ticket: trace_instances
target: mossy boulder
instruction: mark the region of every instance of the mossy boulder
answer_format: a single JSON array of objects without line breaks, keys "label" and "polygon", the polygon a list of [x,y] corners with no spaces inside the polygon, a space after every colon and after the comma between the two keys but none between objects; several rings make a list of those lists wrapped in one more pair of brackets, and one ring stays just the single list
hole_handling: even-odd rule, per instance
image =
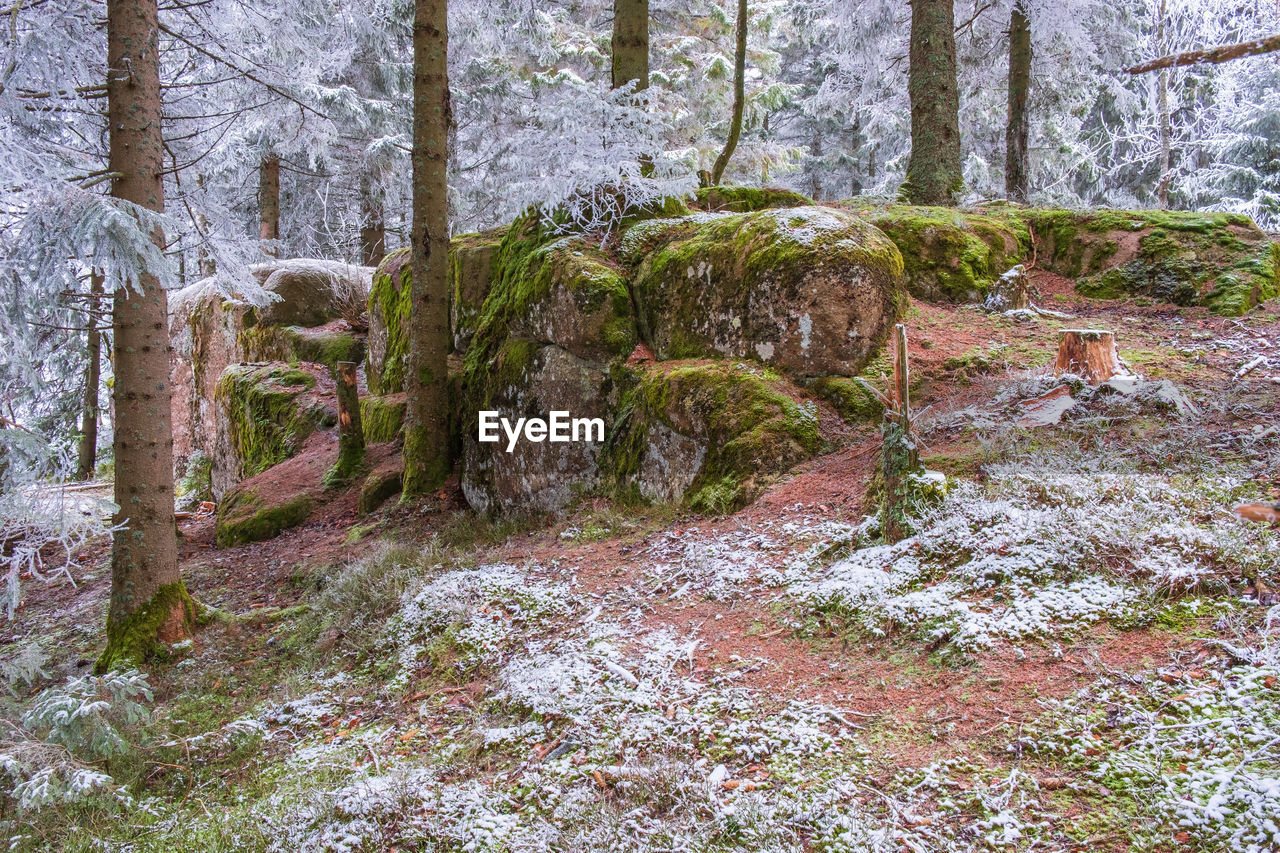
[{"label": "mossy boulder", "polygon": [[[389,254],[374,273],[368,303],[369,329],[365,379],[372,394],[394,394],[405,390],[404,374],[409,348],[407,320],[410,306],[411,260],[409,247],[404,247]],[[451,241],[448,280],[450,295],[450,323],[453,346],[457,352],[465,352],[477,327],[482,306],[498,272],[498,254],[508,227],[457,236]]]},{"label": "mossy boulder", "polygon": [[238,343],[246,361],[255,362],[277,361],[286,363],[307,362],[324,365],[334,374],[338,362],[360,362],[364,359],[365,343],[364,337],[354,333],[344,321],[338,321],[320,327],[312,328],[296,326],[256,326],[241,330]]},{"label": "mossy boulder", "polygon": [[622,256],[633,263],[632,288],[641,334],[661,360],[716,357],[751,358],[798,376],[857,373],[876,352],[905,304],[902,254],[882,232],[846,212],[814,206],[774,209],[744,214],[698,214],[680,219],[656,220],[635,226],[622,240]]},{"label": "mossy boulder", "polygon": [[818,377],[807,386],[812,393],[828,402],[847,423],[880,423],[884,413],[884,405],[864,386],[853,378],[833,376],[834,377]]},{"label": "mossy boulder", "polygon": [[512,337],[505,340],[486,369],[471,371],[464,393],[467,400],[461,425],[463,454],[462,490],[469,504],[479,512],[554,512],[566,508],[577,496],[595,490],[599,481],[599,459],[603,444],[597,431],[583,436],[593,440],[562,442],[519,440],[509,452],[506,435],[499,430],[497,442],[479,442],[479,411],[496,411],[514,426],[520,418],[547,418],[552,411],[568,412],[575,419],[602,419],[607,427],[612,420],[613,383],[605,364],[584,359],[559,346]]},{"label": "mossy boulder", "polygon": [[451,331],[456,352],[465,352],[475,331],[483,304],[496,274],[498,252],[508,228],[503,227],[481,232],[461,235],[452,239],[450,246],[450,268],[449,272]]},{"label": "mossy boulder", "polygon": [[696,192],[693,207],[699,210],[714,212],[748,213],[773,208],[784,208],[805,206],[814,204],[813,200],[802,194],[786,188],[732,186],[700,187]]},{"label": "mossy boulder", "polygon": [[228,492],[218,507],[216,527],[216,545],[221,548],[241,545],[273,538],[286,529],[300,525],[309,517],[314,507],[314,499],[310,494],[276,496],[245,484]]},{"label": "mossy boulder", "polygon": [[353,321],[352,313],[358,314],[370,291],[373,268],[326,260],[296,258],[269,262],[252,266],[251,272],[267,292],[276,296],[275,300],[255,310],[257,325],[315,327],[343,317]]},{"label": "mossy boulder", "polygon": [[980,301],[987,290],[1001,275],[1024,258],[1030,245],[1030,232],[1017,215],[1008,211],[975,212],[949,208],[869,204],[853,199],[843,203],[885,233],[901,251],[908,290],[914,297],[934,301],[969,302]]},{"label": "mossy boulder", "polygon": [[218,500],[234,485],[295,455],[309,436],[318,429],[330,427],[336,423],[334,385],[328,374],[316,365],[293,367],[280,363],[232,365],[225,370],[216,387],[214,401],[219,413],[211,473],[212,491]]},{"label": "mossy boulder", "polygon": [[751,362],[702,360],[661,363],[647,367],[626,369],[614,423],[602,460],[602,482],[619,497],[664,502],[681,502],[697,510],[720,513],[737,509],[754,499],[770,479],[830,446],[821,405],[778,372]]},{"label": "mossy boulder", "polygon": [[1137,296],[1180,305],[1206,305],[1219,314],[1237,315],[1276,295],[1280,256],[1268,236],[1242,214],[1171,211],[1102,211],[1088,212],[1033,210],[1025,214],[1036,233],[1044,264],[1055,272],[1077,279],[1077,291],[1093,298],[1121,298]]}]

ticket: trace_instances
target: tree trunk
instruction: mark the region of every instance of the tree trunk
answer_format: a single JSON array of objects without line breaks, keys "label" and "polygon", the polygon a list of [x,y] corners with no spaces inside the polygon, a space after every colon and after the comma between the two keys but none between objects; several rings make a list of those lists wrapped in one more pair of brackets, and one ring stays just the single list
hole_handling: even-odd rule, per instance
[{"label": "tree trunk", "polygon": [[[216,261],[209,247],[209,223],[203,212],[197,210],[194,215],[194,223],[199,239],[197,247],[197,254],[198,272],[201,279],[213,276],[216,272]],[[205,182],[205,177],[201,174],[196,177],[197,186],[203,189]]]},{"label": "tree trunk", "polygon": [[376,198],[372,188],[367,182],[362,188],[362,225],[360,231],[361,261],[364,266],[376,267],[380,265],[386,254],[386,230],[383,209],[380,200]]},{"label": "tree trunk", "polygon": [[413,207],[411,263],[412,274],[404,458],[404,496],[419,496],[441,485],[453,469],[449,453],[449,388],[446,363],[450,345],[447,279],[448,258],[447,153],[450,118],[450,103],[447,74],[447,0],[415,0],[414,43],[414,135],[412,157]]},{"label": "tree trunk", "polygon": [[887,543],[896,543],[910,534],[910,525],[907,519],[907,507],[912,495],[910,478],[919,471],[919,454],[912,433],[909,392],[909,372],[907,342],[905,328],[902,324],[896,324],[894,331],[893,387],[890,392],[890,400],[894,408],[886,412],[885,420],[882,426],[882,472],[884,480],[884,499],[882,517],[882,532]]},{"label": "tree trunk", "polygon": [[80,480],[89,480],[95,471],[97,444],[101,350],[101,338],[97,316],[101,309],[103,290],[103,275],[95,269],[91,274],[89,309],[86,313],[88,323],[85,383],[82,411],[76,477]]},{"label": "tree trunk", "polygon": [[[1172,163],[1171,141],[1172,133],[1168,97],[1169,80],[1167,70],[1160,69],[1157,81],[1157,104],[1159,127],[1160,151],[1160,170],[1157,189],[1157,201],[1160,209],[1167,209]],[[1165,42],[1166,34],[1166,0],[1160,0],[1157,9],[1157,37],[1160,53],[1168,52]]]},{"label": "tree trunk", "polygon": [[338,407],[339,451],[338,459],[328,478],[331,483],[342,483],[348,481],[361,467],[364,461],[365,449],[360,409],[357,380],[357,363],[344,361],[336,363],[336,392]]},{"label": "tree trunk", "polygon": [[1218,64],[1240,58],[1280,51],[1280,35],[1272,35],[1264,38],[1207,49],[1188,51],[1176,54],[1166,55],[1154,60],[1129,67],[1126,71],[1134,75],[1165,68],[1171,68],[1206,63]]},{"label": "tree trunk", "polygon": [[738,0],[737,12],[732,116],[728,136],[724,148],[714,163],[711,179],[712,185],[719,185],[740,137],[745,101],[745,69],[748,21],[748,0]]},{"label": "tree trunk", "polygon": [[1006,132],[1006,195],[1010,200],[1022,203],[1027,202],[1029,186],[1029,164],[1028,157],[1029,123],[1027,109],[1033,54],[1029,22],[1024,10],[1022,0],[1017,0],[1012,7],[1010,26],[1010,44],[1008,82],[1008,108]]},{"label": "tree trunk", "polygon": [[[99,672],[141,661],[161,642],[173,642],[189,636],[195,611],[178,571],[174,507],[169,346],[166,292],[155,275],[147,271],[134,283],[115,291],[113,313],[115,435],[114,439],[116,524],[127,526],[113,536],[112,581],[107,623],[107,645],[96,665]],[[114,176],[111,195],[154,211],[163,211],[161,111],[157,0],[107,0],[109,167]],[[152,238],[163,247],[163,235],[158,228]]]},{"label": "tree trunk", "polygon": [[259,193],[260,239],[264,242],[263,251],[273,257],[278,257],[278,246],[274,244],[279,240],[280,200],[279,158],[275,156],[267,156],[261,160],[259,172]]},{"label": "tree trunk", "polygon": [[912,0],[912,15],[908,86],[911,114],[911,152],[902,194],[909,203],[928,205],[953,205],[957,194],[963,189],[960,136],[958,114],[959,108],[954,31],[953,0]]},{"label": "tree trunk", "polygon": [[1067,373],[1078,375],[1091,385],[1100,384],[1123,372],[1121,366],[1113,332],[1101,330],[1063,330],[1060,335],[1058,352],[1054,368],[1055,376]]},{"label": "tree trunk", "polygon": [[611,44],[612,56],[612,88],[618,88],[633,80],[637,80],[636,91],[646,90],[649,85],[649,37],[648,32],[649,0],[614,0],[614,19]]}]

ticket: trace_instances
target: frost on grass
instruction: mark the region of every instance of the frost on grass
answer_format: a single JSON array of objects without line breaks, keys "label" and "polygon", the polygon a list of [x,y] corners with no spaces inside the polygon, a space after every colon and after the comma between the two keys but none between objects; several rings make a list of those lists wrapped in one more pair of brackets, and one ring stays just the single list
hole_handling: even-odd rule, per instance
[{"label": "frost on grass", "polygon": [[[896,544],[865,547],[826,567],[797,561],[784,573],[789,591],[813,613],[837,615],[877,636],[903,630],[966,653],[1000,642],[1046,637],[1108,619],[1129,625],[1156,618],[1172,593],[1221,585],[1246,560],[1257,563],[1260,544],[1220,511],[1227,497],[1243,486],[1240,479],[1225,473],[1181,482],[1166,476],[1118,468],[1072,467],[1048,459],[988,466],[986,484],[962,483],[919,526],[918,534]],[[1274,553],[1266,570],[1280,569]]]},{"label": "frost on grass", "polygon": [[1044,731],[1030,733],[1014,747],[1039,753],[1081,771],[1105,790],[1132,803],[1135,835],[1151,843],[1168,842],[1170,834],[1201,849],[1263,853],[1280,847],[1280,648],[1265,640],[1260,646],[1233,648],[1217,662],[1189,668],[1174,666],[1138,677],[1109,677],[1068,701],[1057,704],[1045,718]]}]

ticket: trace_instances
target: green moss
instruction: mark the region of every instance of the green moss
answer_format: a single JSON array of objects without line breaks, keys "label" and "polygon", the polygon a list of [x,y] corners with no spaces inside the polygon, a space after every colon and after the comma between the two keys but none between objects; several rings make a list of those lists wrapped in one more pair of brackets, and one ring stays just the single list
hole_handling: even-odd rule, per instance
[{"label": "green moss", "polygon": [[707,446],[702,466],[685,493],[685,504],[704,511],[724,512],[739,508],[756,497],[768,477],[820,452],[827,446],[820,431],[816,403],[795,401],[793,386],[770,371],[740,363],[702,361],[673,367],[636,370],[618,367],[616,382],[621,390],[618,418],[607,440],[601,463],[602,479],[619,499],[641,500],[636,479],[650,444],[650,430],[659,424],[684,435],[695,437]]},{"label": "green moss", "polygon": [[[636,240],[624,239],[623,256],[637,265],[631,282],[641,337],[653,346],[660,359],[721,357],[724,341],[744,339],[743,318],[749,317],[752,295],[766,288],[787,299],[816,268],[863,270],[869,286],[882,288],[895,311],[903,307],[906,298],[900,287],[903,259],[893,244],[878,230],[841,212],[809,207],[654,223]],[[863,341],[868,358],[879,342]]]},{"label": "green moss", "polygon": [[1009,208],[987,214],[941,207],[921,207],[900,205],[870,206],[852,200],[845,203],[886,234],[895,243],[902,255],[908,287],[912,295],[922,298],[964,302],[977,300],[1002,273],[1024,260],[1030,249],[1030,232],[1015,208]]},{"label": "green moss", "polygon": [[813,200],[797,192],[788,189],[735,186],[719,186],[715,187],[698,188],[695,195],[695,207],[701,210],[740,213],[753,212],[770,208],[785,208],[805,206],[814,204]]},{"label": "green moss", "polygon": [[367,477],[362,485],[357,507],[358,514],[364,515],[374,512],[387,500],[401,491],[401,472],[397,470],[375,472]]},{"label": "green moss", "polygon": [[247,361],[309,362],[326,365],[332,373],[336,371],[336,364],[341,361],[358,363],[364,359],[364,342],[352,333],[299,327],[254,326],[241,331],[238,336],[238,343]]},{"label": "green moss", "polygon": [[464,352],[476,328],[483,303],[497,275],[498,250],[508,229],[503,227],[486,231],[460,235],[450,241],[449,287],[451,296],[451,323],[455,348]]},{"label": "green moss", "polygon": [[842,377],[822,377],[812,381],[809,386],[812,391],[830,403],[847,423],[878,423],[883,417],[884,407],[863,385],[850,378]]},{"label": "green moss", "polygon": [[165,647],[159,638],[160,632],[177,614],[182,622],[182,634],[186,634],[195,621],[196,608],[183,583],[179,581],[159,588],[150,600],[121,620],[107,620],[107,645],[95,665],[95,670],[99,675],[111,670],[135,666],[164,653]]},{"label": "green moss", "polygon": [[395,441],[400,439],[405,414],[406,402],[402,396],[381,397],[369,395],[360,398],[361,420],[365,442],[369,445]]},{"label": "green moss", "polygon": [[309,517],[313,507],[313,501],[310,495],[300,495],[276,504],[269,503],[253,488],[232,490],[218,507],[218,518],[216,526],[216,543],[218,547],[230,547],[273,538],[285,529],[299,525]]},{"label": "green moss", "polygon": [[1280,295],[1280,243],[1271,242],[1264,246],[1261,253],[1242,261],[1232,270],[1219,276],[1215,285],[1205,297],[1204,302],[1216,313],[1227,316],[1240,316],[1256,306]]},{"label": "green moss", "polygon": [[307,371],[269,364],[265,365],[233,365],[223,372],[215,389],[215,400],[226,412],[231,444],[242,466],[242,477],[250,477],[296,454],[307,437],[318,428],[330,426],[335,422],[330,412],[320,402],[302,398],[300,393],[313,389],[316,378]]},{"label": "green moss", "polygon": [[387,255],[374,274],[369,297],[369,311],[371,326],[376,325],[386,331],[381,361],[375,360],[372,350],[366,364],[366,377],[369,390],[374,394],[387,394],[403,391],[409,344],[408,321],[411,303],[411,271],[409,247],[404,247]]}]

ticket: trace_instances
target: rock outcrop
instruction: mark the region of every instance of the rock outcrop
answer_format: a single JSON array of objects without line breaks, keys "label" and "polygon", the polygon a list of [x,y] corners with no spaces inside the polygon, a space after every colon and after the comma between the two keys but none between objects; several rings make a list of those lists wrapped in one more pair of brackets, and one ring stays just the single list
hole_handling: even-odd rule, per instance
[{"label": "rock outcrop", "polygon": [[[363,335],[351,324],[363,313],[373,269],[335,262],[295,259],[255,265],[250,272],[264,289],[279,298],[258,309],[240,299],[225,296],[209,278],[177,291],[170,299],[170,333],[174,354],[171,373],[175,465],[179,474],[196,450],[207,458],[217,458],[216,446],[221,412],[215,401],[217,387],[225,369],[241,362],[275,361],[320,363],[331,369],[336,361],[363,359]],[[225,487],[235,476],[225,469],[214,477]]]},{"label": "rock outcrop", "polygon": [[[883,234],[847,213],[806,206],[735,214],[700,214],[638,222],[627,231],[616,254],[582,238],[558,237],[533,215],[514,222],[496,253],[490,287],[466,352],[462,374],[462,487],[469,503],[480,511],[557,511],[579,496],[594,493],[687,504],[719,511],[739,506],[754,497],[767,480],[821,449],[838,417],[797,383],[811,376],[856,373],[872,357],[904,302],[900,256]],[[480,411],[495,411],[512,422],[566,411],[573,419],[600,419],[604,440],[564,441],[480,442],[476,434]],[[629,357],[643,352],[656,354],[656,362]]]}]

